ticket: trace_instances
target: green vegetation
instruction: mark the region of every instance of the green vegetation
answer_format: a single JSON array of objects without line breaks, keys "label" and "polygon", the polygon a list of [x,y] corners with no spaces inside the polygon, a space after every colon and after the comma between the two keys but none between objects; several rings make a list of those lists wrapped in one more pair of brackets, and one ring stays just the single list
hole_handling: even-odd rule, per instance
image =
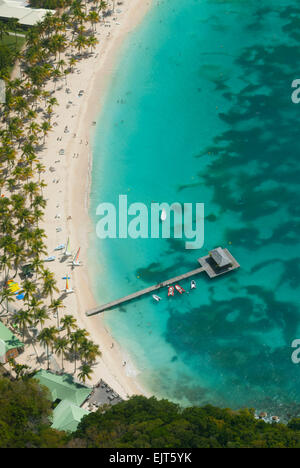
[{"label": "green vegetation", "polygon": [[58,8],[65,8],[71,4],[73,0],[30,0],[29,5],[33,8],[37,8],[50,9],[54,10]]},{"label": "green vegetation", "polygon": [[[0,28],[1,51],[0,56],[0,76],[5,79],[7,87],[6,101],[0,108],[0,271],[4,286],[10,278],[19,278],[22,267],[28,264],[33,265],[31,278],[22,278],[21,285],[25,295],[23,305],[16,313],[12,313],[10,305],[15,302],[15,297],[6,286],[0,289],[0,312],[10,324],[17,325],[19,333],[27,344],[34,344],[36,339],[45,346],[49,365],[49,350],[55,352],[60,359],[63,367],[65,358],[74,361],[74,372],[78,372],[78,360],[82,363],[77,376],[83,381],[90,378],[92,365],[100,354],[98,346],[88,339],[87,331],[79,329],[74,318],[70,315],[61,316],[63,309],[63,299],[57,296],[58,290],[53,273],[44,265],[43,258],[46,254],[45,233],[40,226],[46,204],[43,192],[45,185],[42,176],[46,169],[39,158],[41,149],[45,146],[45,138],[51,129],[54,110],[58,103],[55,97],[56,82],[65,80],[74,69],[78,60],[82,60],[95,47],[97,40],[94,32],[108,6],[105,2],[97,0],[84,4],[81,0],[77,0],[60,16],[47,15],[44,21],[28,31],[25,50],[20,54],[17,35],[8,36],[4,26]],[[255,420],[251,410],[235,411],[207,406],[203,408],[193,407],[184,409],[166,400],[136,396],[111,408],[103,409],[84,417],[75,433],[68,435],[50,428],[52,411],[49,395],[30,376],[30,368],[11,361],[16,377],[14,381],[0,375],[0,447],[88,447],[133,448],[138,447],[173,448],[220,447],[300,447],[300,420],[294,419],[287,426],[280,424],[269,424]],[[11,80],[8,74],[17,55],[20,59],[22,74],[21,79]],[[32,325],[41,327],[37,339],[29,330]],[[52,314],[56,315],[56,326],[45,326]],[[7,51],[14,47],[10,40],[15,41],[15,49],[13,54]],[[53,82],[52,92],[46,86]],[[69,56],[63,55],[67,49]]]},{"label": "green vegetation", "polygon": [[[99,347],[90,340],[88,332],[79,329],[73,316],[64,314],[64,296],[60,294],[54,275],[46,266],[42,258],[48,255],[45,242],[46,233],[40,226],[47,203],[43,194],[45,183],[41,175],[48,169],[42,163],[41,152],[46,142],[46,137],[52,128],[52,120],[55,108],[58,104],[55,94],[57,83],[66,84],[67,76],[75,70],[76,64],[90,54],[98,42],[95,33],[100,18],[109,7],[107,2],[96,0],[87,4],[80,0],[76,0],[60,14],[53,15],[49,12],[43,21],[28,30],[24,50],[17,54],[16,47],[19,43],[17,33],[18,23],[13,19],[7,23],[1,23],[0,36],[5,51],[0,69],[0,77],[6,81],[6,102],[0,106],[0,273],[2,282],[0,292],[0,313],[21,337],[26,345],[33,345],[35,351],[37,342],[45,346],[48,368],[50,351],[55,353],[60,360],[63,368],[66,359],[74,363],[74,373],[84,382],[91,378],[93,364],[101,354]],[[9,279],[16,279],[24,294],[24,302],[16,302],[16,298],[7,285]],[[21,69],[21,78],[13,80],[8,77],[13,61],[18,55]],[[22,271],[27,264],[31,264],[31,274],[23,276]],[[6,52],[15,42],[15,53],[10,56]],[[38,336],[32,333],[32,327],[41,327]],[[16,33],[12,36],[8,36],[8,27]],[[54,327],[53,316],[56,318]]]},{"label": "green vegetation", "polygon": [[10,381],[9,379],[0,377],[0,448],[28,448],[51,447],[59,447],[64,445],[66,441],[65,434],[57,431],[50,427],[50,418],[52,413],[51,404],[46,390],[41,388],[34,380],[29,380]]},{"label": "green vegetation", "polygon": [[0,71],[2,75],[9,76],[11,72],[16,59],[18,58],[21,50],[25,43],[25,36],[21,37],[17,35],[19,30],[17,22],[12,19],[8,22],[4,22],[0,21]]},{"label": "green vegetation", "polygon": [[211,406],[183,408],[166,400],[158,400],[153,397],[149,399],[141,396],[136,396],[113,407],[103,414],[99,412],[85,416],[80,423],[69,444],[71,446],[109,448],[238,448],[247,447],[251,448],[300,447],[300,420],[292,420],[288,426],[281,424],[268,424],[260,420],[255,419],[252,410],[233,411],[229,409],[222,409]]},{"label": "green vegetation", "polygon": [[166,400],[158,400],[153,397],[149,399],[141,396],[137,396],[111,407],[84,416],[75,433],[69,434],[50,428],[53,407],[47,389],[40,387],[37,381],[26,376],[17,381],[11,381],[0,374],[0,448],[26,447],[113,448],[300,448],[300,419],[293,419],[288,425],[278,424],[270,424],[254,419],[252,410],[233,411],[229,409],[222,409],[211,406],[183,408]]}]

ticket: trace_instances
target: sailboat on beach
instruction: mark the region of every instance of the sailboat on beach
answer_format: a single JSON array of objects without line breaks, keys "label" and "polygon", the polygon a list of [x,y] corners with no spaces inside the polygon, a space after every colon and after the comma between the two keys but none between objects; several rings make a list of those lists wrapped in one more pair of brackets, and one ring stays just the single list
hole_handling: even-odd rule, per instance
[{"label": "sailboat on beach", "polygon": [[72,253],[70,251],[70,239],[68,238],[65,249],[64,254],[64,255],[68,257],[72,256]]},{"label": "sailboat on beach", "polygon": [[79,262],[80,246],[76,254],[73,259],[72,264],[74,266],[80,266],[81,264],[80,260]]},{"label": "sailboat on beach", "polygon": [[73,289],[69,287],[69,283],[68,279],[69,279],[68,275],[66,275],[66,286],[64,290],[63,291],[64,293],[69,294],[73,293],[74,291]]}]

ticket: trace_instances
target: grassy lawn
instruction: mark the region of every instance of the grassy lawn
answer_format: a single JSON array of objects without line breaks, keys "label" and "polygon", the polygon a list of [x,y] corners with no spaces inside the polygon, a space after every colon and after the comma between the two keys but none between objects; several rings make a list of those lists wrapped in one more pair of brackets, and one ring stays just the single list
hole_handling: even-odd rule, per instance
[{"label": "grassy lawn", "polygon": [[25,37],[21,37],[17,36],[16,39],[13,32],[12,35],[4,35],[2,41],[0,39],[0,47],[4,45],[9,46],[13,52],[14,51],[17,50],[17,51],[21,49],[25,42]]},{"label": "grassy lawn", "polygon": [[[20,51],[25,43],[25,37],[18,37],[20,36],[15,37],[13,33],[12,35],[4,35],[1,41],[1,38],[0,41],[0,48],[4,46],[8,47],[11,51],[13,55],[16,52]],[[10,67],[9,70],[9,74],[12,70],[15,62],[12,62]]]}]

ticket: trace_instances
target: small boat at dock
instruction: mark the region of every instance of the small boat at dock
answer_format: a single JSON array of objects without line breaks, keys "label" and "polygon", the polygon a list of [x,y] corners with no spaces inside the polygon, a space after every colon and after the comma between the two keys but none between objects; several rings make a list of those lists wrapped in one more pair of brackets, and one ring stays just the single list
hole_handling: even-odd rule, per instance
[{"label": "small boat at dock", "polygon": [[191,289],[196,289],[196,283],[193,279],[191,282]]},{"label": "small boat at dock", "polygon": [[152,295],[153,299],[158,302],[161,300],[161,297],[157,295],[153,294],[155,295]]},{"label": "small boat at dock", "polygon": [[176,284],[175,287],[176,290],[181,294],[183,294],[185,291],[180,285]]},{"label": "small boat at dock", "polygon": [[174,286],[169,286],[168,289],[168,296],[174,296]]}]

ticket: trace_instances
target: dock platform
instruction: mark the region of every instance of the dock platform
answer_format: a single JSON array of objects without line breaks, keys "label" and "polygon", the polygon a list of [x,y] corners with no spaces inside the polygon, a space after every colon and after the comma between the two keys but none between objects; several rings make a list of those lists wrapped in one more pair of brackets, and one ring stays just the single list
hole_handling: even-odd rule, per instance
[{"label": "dock platform", "polygon": [[195,269],[181,275],[172,278],[136,292],[129,295],[97,307],[86,312],[86,316],[92,316],[102,312],[104,312],[145,295],[155,292],[162,288],[169,286],[173,284],[197,275],[205,271],[211,279],[234,270],[241,267],[227,249],[223,249],[224,252],[231,261],[231,265],[224,269],[218,269],[210,255],[197,259],[201,266]]},{"label": "dock platform", "polygon": [[238,268],[240,268],[240,265],[227,249],[223,249],[223,250],[228,258],[229,258],[231,262],[231,266],[224,269],[218,269],[217,265],[214,262],[210,255],[208,255],[204,257],[199,258],[198,261],[210,278],[214,278],[218,276],[222,275]]}]

